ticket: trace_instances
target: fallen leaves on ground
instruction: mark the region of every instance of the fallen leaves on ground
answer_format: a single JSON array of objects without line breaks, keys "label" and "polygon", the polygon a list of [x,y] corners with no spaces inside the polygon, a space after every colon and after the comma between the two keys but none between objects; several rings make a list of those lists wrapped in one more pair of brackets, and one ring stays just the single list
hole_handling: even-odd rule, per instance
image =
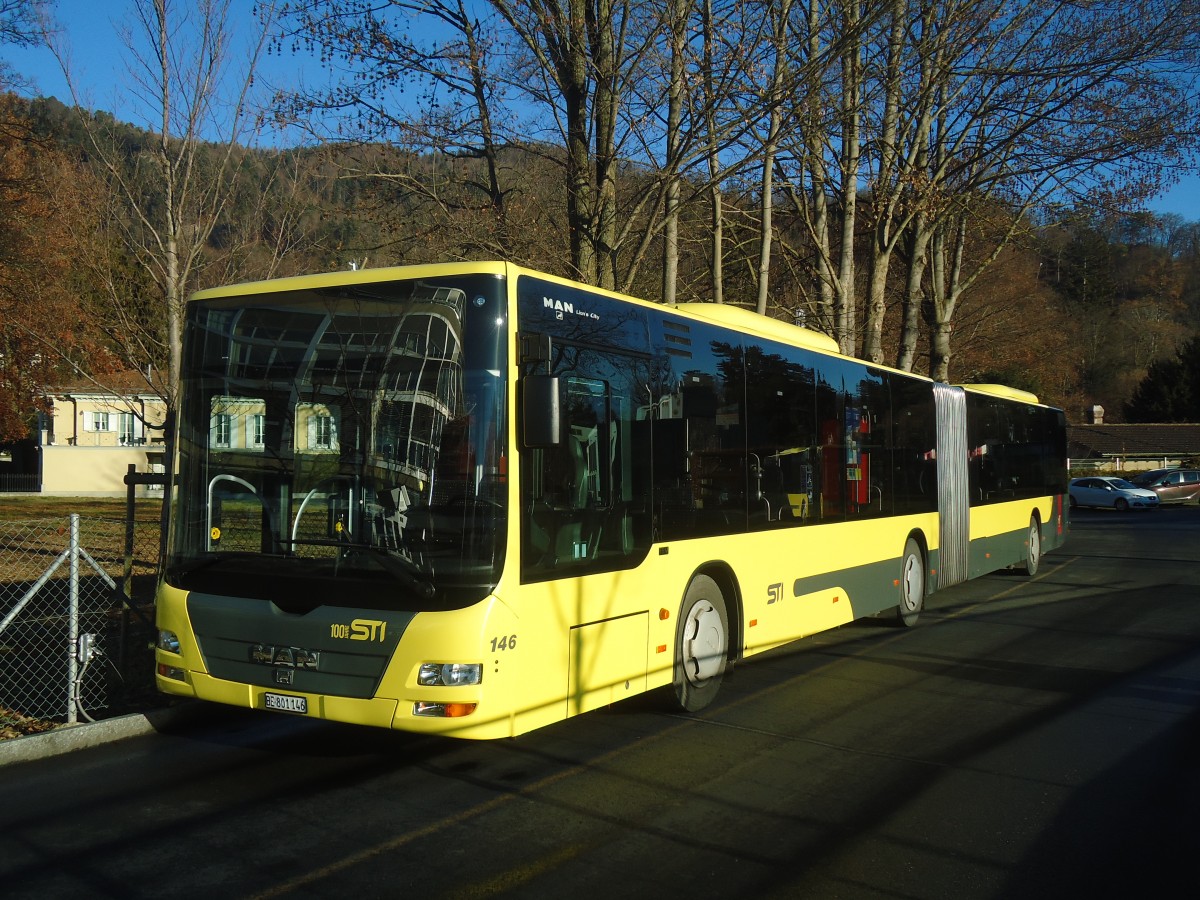
[{"label": "fallen leaves on ground", "polygon": [[57,727],[56,723],[34,718],[13,710],[0,706],[0,740],[20,737],[52,730]]}]

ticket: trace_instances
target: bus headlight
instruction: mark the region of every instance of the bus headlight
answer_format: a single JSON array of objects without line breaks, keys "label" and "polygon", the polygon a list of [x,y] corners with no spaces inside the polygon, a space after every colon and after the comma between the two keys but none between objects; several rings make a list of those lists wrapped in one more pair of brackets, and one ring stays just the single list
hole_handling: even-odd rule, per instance
[{"label": "bus headlight", "polygon": [[176,634],[170,631],[164,630],[160,630],[158,634],[157,649],[176,654],[180,654],[180,645],[179,640]]},{"label": "bus headlight", "polygon": [[477,685],[481,683],[482,677],[482,664],[449,663],[445,664],[435,663],[423,663],[420,668],[417,681],[421,686],[454,686]]}]

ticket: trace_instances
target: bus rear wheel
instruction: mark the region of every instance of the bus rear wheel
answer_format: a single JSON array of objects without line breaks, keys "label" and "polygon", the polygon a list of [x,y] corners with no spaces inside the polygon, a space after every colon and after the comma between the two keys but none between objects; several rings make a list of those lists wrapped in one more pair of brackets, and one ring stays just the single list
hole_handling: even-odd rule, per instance
[{"label": "bus rear wheel", "polygon": [[1026,547],[1026,559],[1020,570],[1030,576],[1035,575],[1039,568],[1041,552],[1040,529],[1036,517],[1031,517]]},{"label": "bus rear wheel", "polygon": [[899,598],[896,621],[903,626],[910,627],[916,623],[923,608],[925,593],[925,571],[924,556],[919,545],[912,537],[906,541],[899,580]]},{"label": "bus rear wheel", "polygon": [[729,646],[728,614],[723,594],[715,581],[706,575],[697,575],[690,582],[681,605],[677,628],[673,683],[677,700],[684,710],[694,712],[708,706],[716,696],[726,668]]}]

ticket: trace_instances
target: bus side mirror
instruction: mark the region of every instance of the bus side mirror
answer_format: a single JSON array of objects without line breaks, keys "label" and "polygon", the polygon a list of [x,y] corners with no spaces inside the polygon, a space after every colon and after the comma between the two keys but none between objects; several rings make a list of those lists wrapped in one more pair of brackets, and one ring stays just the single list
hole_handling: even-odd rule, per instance
[{"label": "bus side mirror", "polygon": [[559,380],[556,376],[537,374],[526,375],[523,381],[523,431],[522,436],[524,446],[531,449],[557,447],[561,442],[561,422]]}]

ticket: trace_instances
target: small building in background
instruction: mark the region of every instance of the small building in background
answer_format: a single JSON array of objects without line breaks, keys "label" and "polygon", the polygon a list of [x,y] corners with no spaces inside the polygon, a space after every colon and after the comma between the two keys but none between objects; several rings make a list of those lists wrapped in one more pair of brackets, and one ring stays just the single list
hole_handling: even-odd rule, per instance
[{"label": "small building in background", "polygon": [[[41,413],[31,439],[12,446],[6,460],[0,458],[0,491],[34,492],[50,496],[126,496],[124,479],[131,463],[139,473],[165,472],[167,406],[162,393],[154,390],[144,374],[135,371],[106,376],[94,382],[81,382],[46,389],[48,411]],[[162,494],[161,486],[139,486],[138,495]]]},{"label": "small building in background", "polygon": [[1067,425],[1069,463],[1073,470],[1113,471],[1134,473],[1151,469],[1191,464],[1200,459],[1200,424],[1104,424],[1102,409],[1096,423],[1085,425]]}]

